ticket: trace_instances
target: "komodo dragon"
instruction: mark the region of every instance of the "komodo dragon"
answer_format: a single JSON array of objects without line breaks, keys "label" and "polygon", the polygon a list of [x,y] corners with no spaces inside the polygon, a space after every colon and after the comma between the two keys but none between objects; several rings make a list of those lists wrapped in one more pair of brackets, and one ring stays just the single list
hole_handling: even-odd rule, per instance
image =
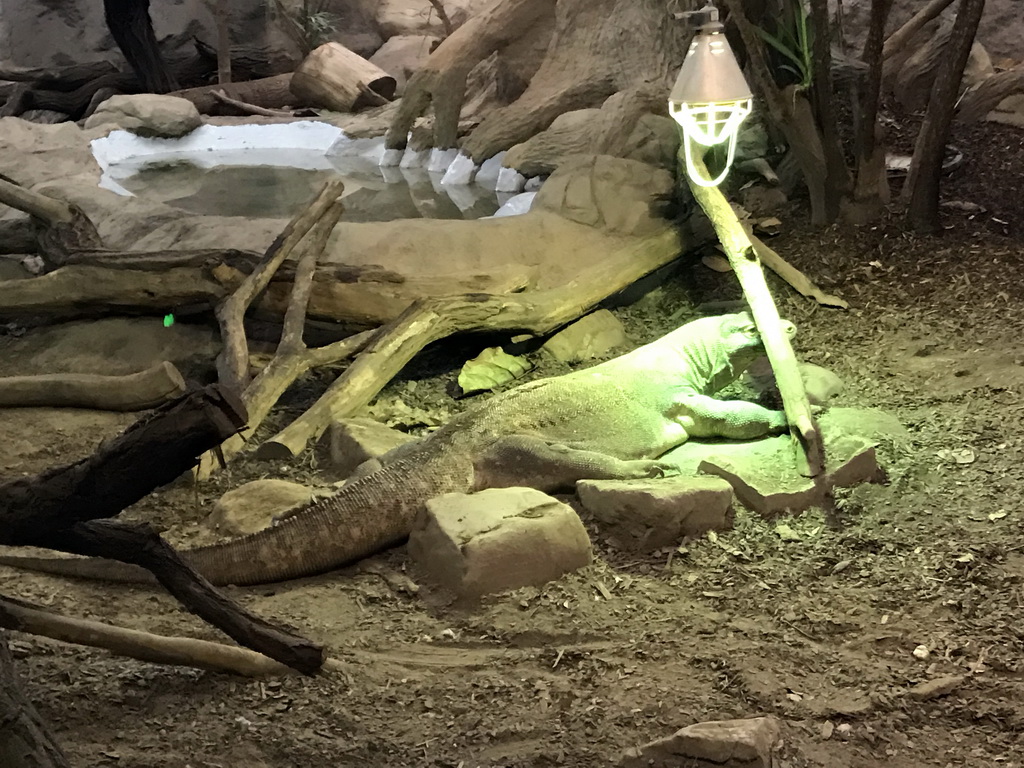
[{"label": "komodo dragon", "polygon": [[[721,401],[708,396],[734,381],[764,349],[748,313],[701,318],[629,353],[590,368],[521,385],[466,410],[437,431],[381,456],[380,468],[344,485],[337,493],[263,531],[237,539],[184,552],[186,559],[213,584],[249,585],[281,581],[329,571],[397,543],[409,534],[416,516],[428,499],[450,492],[469,492],[491,487],[528,486],[545,491],[570,490],[579,479],[646,478],[672,472],[671,466],[653,460],[692,437],[754,438],[787,429],[785,414],[746,401]],[[107,560],[65,557],[43,558],[0,555],[0,564],[60,574],[127,582],[150,581],[152,576],[138,567]],[[796,329],[788,322],[785,328],[791,335]]]}]

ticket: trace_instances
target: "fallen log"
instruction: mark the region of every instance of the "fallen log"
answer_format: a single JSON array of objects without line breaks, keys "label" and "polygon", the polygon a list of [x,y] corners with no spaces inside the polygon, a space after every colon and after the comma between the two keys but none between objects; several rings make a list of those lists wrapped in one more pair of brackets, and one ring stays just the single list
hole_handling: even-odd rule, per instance
[{"label": "fallen log", "polygon": [[315,673],[323,663],[322,649],[300,637],[281,631],[233,603],[194,570],[149,527],[101,520],[115,515],[160,486],[171,482],[196,463],[198,456],[236,432],[246,422],[242,404],[216,387],[207,387],[165,405],[135,423],[115,439],[105,442],[93,455],[70,465],[50,469],[38,476],[18,479],[0,486],[0,544],[42,547],[86,556],[111,558],[147,568],[184,606],[240,643],[307,674]]},{"label": "fallen log", "polygon": [[200,113],[209,115],[230,114],[230,110],[225,108],[224,103],[217,97],[216,92],[223,92],[228,98],[269,109],[280,109],[296,103],[296,98],[290,88],[292,74],[288,73],[260,79],[222,84],[204,85],[176,91],[169,94],[192,102]]},{"label": "fallen log", "polygon": [[356,111],[361,106],[378,106],[388,103],[394,97],[397,85],[396,79],[375,65],[338,43],[331,42],[320,46],[310,53],[292,75],[291,90],[303,105],[321,107],[340,112]]},{"label": "fallen log", "polygon": [[1012,69],[997,73],[989,77],[968,89],[959,102],[955,118],[968,123],[981,120],[992,111],[1007,97],[1017,93],[1024,93],[1024,65],[1019,65]]},{"label": "fallen log", "polygon": [[185,393],[185,382],[178,370],[170,363],[165,361],[143,371],[121,376],[65,373],[0,378],[0,407],[59,407],[82,408],[111,411],[139,411],[148,409],[180,396]]}]

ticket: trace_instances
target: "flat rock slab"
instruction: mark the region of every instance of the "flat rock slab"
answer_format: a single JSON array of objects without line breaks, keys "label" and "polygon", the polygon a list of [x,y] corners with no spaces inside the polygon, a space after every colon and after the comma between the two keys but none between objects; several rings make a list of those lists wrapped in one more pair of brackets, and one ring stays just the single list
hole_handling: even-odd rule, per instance
[{"label": "flat rock slab", "polygon": [[328,429],[328,436],[331,466],[340,476],[347,477],[363,462],[378,458],[392,449],[415,439],[410,435],[391,428],[372,419],[359,417],[333,422]]},{"label": "flat rock slab", "polygon": [[[730,483],[738,500],[746,507],[764,516],[772,516],[787,512],[799,512],[821,504],[822,491],[811,480],[801,475],[790,436],[783,436],[752,441],[688,442],[661,459],[677,465],[683,475],[698,473],[717,475]],[[848,487],[865,482],[879,482],[885,478],[877,462],[875,447],[883,439],[899,441],[906,437],[906,431],[892,416],[876,409],[835,408],[825,413],[819,421],[825,442],[827,481],[834,487]]]},{"label": "flat rock slab", "polygon": [[591,541],[577,514],[568,506],[537,490],[529,488],[497,488],[470,494],[446,494],[429,500],[410,534],[408,551],[426,577],[460,599],[476,599],[484,595],[547,582],[592,563]]},{"label": "flat rock slab", "polygon": [[224,494],[216,503],[210,514],[204,521],[205,526],[222,534],[239,535],[251,534],[272,526],[277,521],[309,505],[315,499],[315,492],[307,486],[278,479],[262,479],[247,483]]},{"label": "flat rock slab", "polygon": [[711,530],[731,529],[733,518],[732,504],[733,491],[729,481],[716,477],[680,477],[647,480],[586,480],[578,483],[576,489],[582,505],[600,522],[611,543],[618,548],[637,551],[650,551],[678,544],[684,537],[698,535]]},{"label": "flat rock slab", "polygon": [[712,721],[687,726],[670,736],[627,751],[618,763],[621,768],[736,768],[773,768],[773,751],[781,739],[781,723],[771,716],[738,720]]}]

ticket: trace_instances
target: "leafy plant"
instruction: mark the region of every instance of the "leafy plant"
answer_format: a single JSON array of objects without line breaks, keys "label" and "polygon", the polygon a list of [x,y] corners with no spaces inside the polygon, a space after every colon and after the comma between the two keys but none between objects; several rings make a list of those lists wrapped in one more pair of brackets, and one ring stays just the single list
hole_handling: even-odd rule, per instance
[{"label": "leafy plant", "polygon": [[776,21],[774,34],[759,26],[754,26],[757,34],[786,60],[780,65],[780,69],[791,74],[796,78],[799,88],[805,90],[810,87],[812,76],[812,62],[813,30],[810,24],[809,15],[802,0],[791,0],[789,11],[785,16],[789,23]]},{"label": "leafy plant", "polygon": [[271,12],[282,24],[286,32],[297,44],[304,55],[308,55],[313,50],[329,40],[336,31],[338,18],[327,10],[331,0],[305,0],[292,4],[282,0],[267,0]]}]

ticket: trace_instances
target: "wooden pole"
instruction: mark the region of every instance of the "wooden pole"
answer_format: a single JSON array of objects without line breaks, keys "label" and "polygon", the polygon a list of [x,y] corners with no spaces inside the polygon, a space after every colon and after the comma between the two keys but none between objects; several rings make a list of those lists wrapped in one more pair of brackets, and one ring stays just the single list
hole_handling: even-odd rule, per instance
[{"label": "wooden pole", "polygon": [[230,0],[216,0],[216,21],[218,40],[217,51],[218,73],[218,84],[226,84],[231,82],[230,21]]},{"label": "wooden pole", "polygon": [[[762,337],[766,353],[774,371],[789,423],[799,444],[798,467],[802,464],[800,458],[806,457],[806,474],[816,478],[824,472],[824,448],[821,433],[813,417],[792,346],[781,325],[779,313],[766,282],[757,252],[728,201],[718,187],[706,187],[695,184],[687,177],[692,194],[711,222],[743,291],[755,323]],[[707,178],[708,174],[698,151],[692,159],[696,170]]]}]

